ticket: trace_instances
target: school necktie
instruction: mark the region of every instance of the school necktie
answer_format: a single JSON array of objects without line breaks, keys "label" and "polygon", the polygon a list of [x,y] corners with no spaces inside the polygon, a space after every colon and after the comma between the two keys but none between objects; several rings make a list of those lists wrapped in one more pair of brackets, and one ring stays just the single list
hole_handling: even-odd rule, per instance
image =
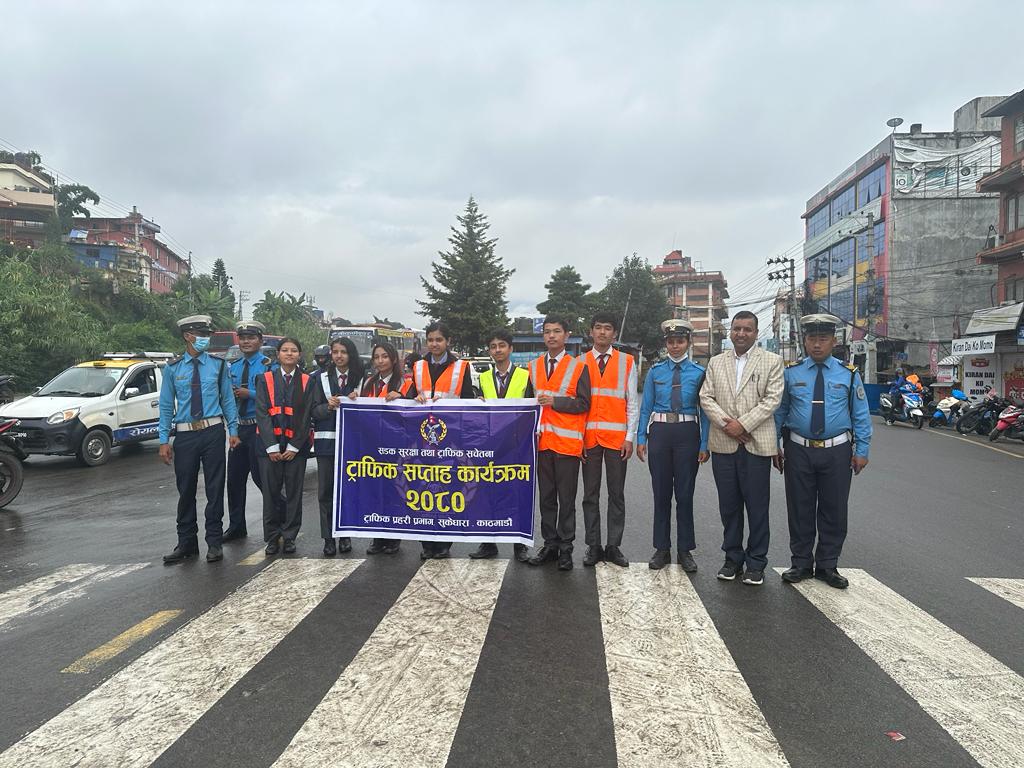
[{"label": "school necktie", "polygon": [[811,414],[811,430],[813,435],[819,436],[825,431],[825,406],[824,399],[825,393],[824,370],[824,363],[816,364],[817,372],[813,392]]},{"label": "school necktie", "polygon": [[190,411],[192,421],[198,421],[203,419],[204,412],[199,364],[199,358],[192,358],[193,372],[191,382]]},{"label": "school necktie", "polygon": [[503,397],[507,386],[508,379],[510,372],[504,375],[500,374],[495,371],[495,379],[498,399]]},{"label": "school necktie", "polygon": [[599,362],[598,364],[600,373],[603,375],[605,371],[607,363],[608,358],[608,354],[603,353],[599,355]]},{"label": "school necktie", "polygon": [[285,385],[283,396],[283,403],[286,405],[292,405],[292,394],[291,390],[292,374],[283,374]]},{"label": "school necktie", "polygon": [[673,370],[671,395],[670,402],[670,408],[672,413],[680,413],[682,408],[681,363],[676,363]]},{"label": "school necktie", "polygon": [[338,381],[339,391],[343,391],[347,383],[347,373],[340,373],[338,376]]},{"label": "school necktie", "polygon": [[554,370],[557,362],[554,358],[548,357],[547,362],[547,378],[550,379],[553,377]]}]

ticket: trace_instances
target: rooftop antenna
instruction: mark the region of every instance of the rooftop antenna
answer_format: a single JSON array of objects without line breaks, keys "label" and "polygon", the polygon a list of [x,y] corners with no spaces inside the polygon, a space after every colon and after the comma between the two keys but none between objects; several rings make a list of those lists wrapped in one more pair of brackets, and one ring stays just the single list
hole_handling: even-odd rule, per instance
[{"label": "rooftop antenna", "polygon": [[892,129],[892,133],[894,134],[897,127],[903,124],[904,120],[900,117],[893,117],[886,121],[886,125]]}]

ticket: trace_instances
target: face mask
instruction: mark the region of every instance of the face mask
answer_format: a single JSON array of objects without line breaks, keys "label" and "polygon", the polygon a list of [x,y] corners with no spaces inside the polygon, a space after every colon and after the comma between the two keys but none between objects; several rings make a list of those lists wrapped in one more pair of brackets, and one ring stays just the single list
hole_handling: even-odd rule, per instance
[{"label": "face mask", "polygon": [[211,339],[209,337],[197,336],[192,343],[193,348],[199,353],[203,353],[209,348]]}]

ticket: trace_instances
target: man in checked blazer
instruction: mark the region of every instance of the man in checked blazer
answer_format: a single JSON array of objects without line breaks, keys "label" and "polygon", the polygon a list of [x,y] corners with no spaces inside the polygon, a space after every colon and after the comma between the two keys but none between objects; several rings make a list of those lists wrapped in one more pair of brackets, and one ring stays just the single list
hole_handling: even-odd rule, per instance
[{"label": "man in checked blazer", "polygon": [[[709,362],[700,395],[701,407],[710,420],[709,446],[724,530],[723,550],[727,559],[718,573],[718,579],[731,581],[741,576],[745,584],[762,585],[769,544],[769,495],[771,460],[779,452],[773,415],[780,403],[784,386],[782,357],[757,347],[758,317],[749,311],[740,311],[732,318],[730,336],[734,348],[713,357]],[[743,545],[744,505],[749,526],[746,551]]]}]

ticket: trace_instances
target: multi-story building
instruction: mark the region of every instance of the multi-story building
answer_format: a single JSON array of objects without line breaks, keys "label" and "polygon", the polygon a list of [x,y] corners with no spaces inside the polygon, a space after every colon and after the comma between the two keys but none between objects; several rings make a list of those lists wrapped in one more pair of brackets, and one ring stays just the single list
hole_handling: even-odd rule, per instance
[{"label": "multi-story building", "polygon": [[125,218],[79,218],[74,220],[74,228],[68,244],[74,250],[79,261],[91,267],[104,269],[124,275],[128,279],[154,293],[168,293],[178,279],[189,272],[188,262],[156,237],[161,230],[158,224],[145,218],[134,208]]},{"label": "multi-story building", "polygon": [[0,163],[0,242],[22,247],[38,247],[45,238],[46,223],[55,212],[55,202],[50,178],[39,172],[15,163]]},{"label": "multi-story building", "polygon": [[871,369],[887,371],[904,362],[916,367],[932,365],[938,342],[956,336],[976,308],[989,306],[994,269],[972,263],[998,213],[995,194],[977,189],[977,181],[1000,166],[1000,145],[997,121],[984,113],[1004,97],[976,97],[955,112],[952,132],[923,132],[921,124],[912,124],[906,134],[895,130],[902,121],[892,120],[892,132],[807,201],[805,213],[804,270],[805,310],[829,311],[844,320],[843,342],[863,341],[856,348],[872,357]]},{"label": "multi-story building", "polygon": [[727,335],[721,319],[728,317],[728,308],[724,301],[729,297],[726,280],[721,271],[705,271],[693,265],[690,257],[684,256],[680,250],[674,250],[664,257],[662,264],[654,267],[653,271],[656,278],[663,287],[667,298],[679,317],[689,320],[694,326],[691,355],[698,362],[704,362],[721,351],[723,338]]}]

